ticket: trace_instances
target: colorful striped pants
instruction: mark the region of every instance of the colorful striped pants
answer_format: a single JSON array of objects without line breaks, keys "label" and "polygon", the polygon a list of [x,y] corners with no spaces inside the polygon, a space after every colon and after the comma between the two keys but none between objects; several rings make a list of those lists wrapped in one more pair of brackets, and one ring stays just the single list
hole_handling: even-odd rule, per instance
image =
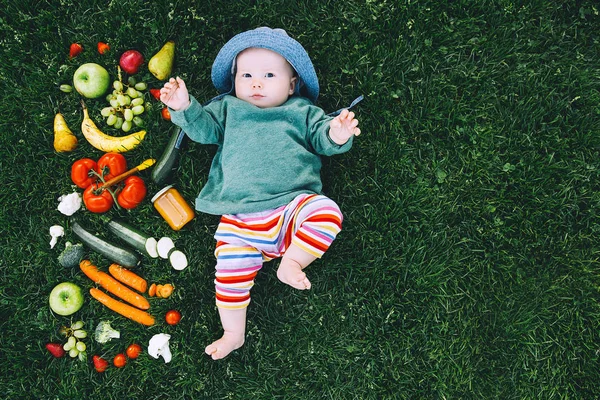
[{"label": "colorful striped pants", "polygon": [[343,217],[339,208],[331,199],[321,195],[304,194],[298,196],[288,205],[263,212],[247,214],[223,215],[215,235],[217,242],[215,254],[217,260],[215,277],[216,301],[218,308],[239,309],[247,307],[250,301],[250,290],[254,284],[254,279],[264,262],[281,257],[291,243],[319,259],[329,247],[341,229]]}]

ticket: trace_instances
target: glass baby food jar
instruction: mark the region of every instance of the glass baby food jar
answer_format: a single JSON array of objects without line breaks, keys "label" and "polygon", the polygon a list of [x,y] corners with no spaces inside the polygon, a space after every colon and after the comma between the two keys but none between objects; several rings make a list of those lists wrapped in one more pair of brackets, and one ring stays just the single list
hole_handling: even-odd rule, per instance
[{"label": "glass baby food jar", "polygon": [[177,190],[171,185],[165,187],[155,194],[151,200],[155,208],[170,226],[174,230],[179,230],[186,224],[194,218],[195,212]]}]

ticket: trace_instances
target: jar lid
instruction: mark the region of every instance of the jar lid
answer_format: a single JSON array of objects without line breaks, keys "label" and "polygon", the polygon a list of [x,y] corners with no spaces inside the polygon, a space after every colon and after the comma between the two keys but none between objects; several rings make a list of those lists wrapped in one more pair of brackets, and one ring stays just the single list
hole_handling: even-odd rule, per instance
[{"label": "jar lid", "polygon": [[154,203],[158,198],[159,197],[172,187],[173,187],[173,185],[169,185],[165,187],[158,192],[152,197],[151,202]]}]

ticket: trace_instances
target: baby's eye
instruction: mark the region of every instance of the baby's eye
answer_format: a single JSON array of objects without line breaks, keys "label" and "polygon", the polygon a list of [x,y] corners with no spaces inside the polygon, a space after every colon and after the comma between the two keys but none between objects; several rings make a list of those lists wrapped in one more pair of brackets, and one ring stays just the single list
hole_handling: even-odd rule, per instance
[{"label": "baby's eye", "polygon": [[251,74],[247,73],[244,73],[243,72],[242,77],[247,78],[251,78]]},{"label": "baby's eye", "polygon": [[275,76],[273,73],[267,73],[266,72],[265,77],[271,78]]}]

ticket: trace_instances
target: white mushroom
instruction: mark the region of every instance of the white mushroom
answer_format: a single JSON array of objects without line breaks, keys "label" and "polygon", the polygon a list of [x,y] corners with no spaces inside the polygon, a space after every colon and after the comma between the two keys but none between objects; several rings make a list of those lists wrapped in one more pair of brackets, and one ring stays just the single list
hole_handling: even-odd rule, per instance
[{"label": "white mushroom", "polygon": [[61,213],[68,216],[72,215],[81,208],[82,204],[82,198],[80,193],[76,192],[67,195],[63,195],[58,198],[59,204],[57,208]]},{"label": "white mushroom", "polygon": [[171,336],[168,334],[160,333],[155,335],[150,339],[148,347],[148,352],[151,357],[158,359],[161,355],[166,363],[171,362],[172,355],[169,346],[169,340]]},{"label": "white mushroom", "polygon": [[49,232],[51,236],[51,238],[50,245],[51,249],[55,246],[57,242],[59,237],[63,236],[65,232],[63,227],[59,225],[55,225],[50,227]]}]

